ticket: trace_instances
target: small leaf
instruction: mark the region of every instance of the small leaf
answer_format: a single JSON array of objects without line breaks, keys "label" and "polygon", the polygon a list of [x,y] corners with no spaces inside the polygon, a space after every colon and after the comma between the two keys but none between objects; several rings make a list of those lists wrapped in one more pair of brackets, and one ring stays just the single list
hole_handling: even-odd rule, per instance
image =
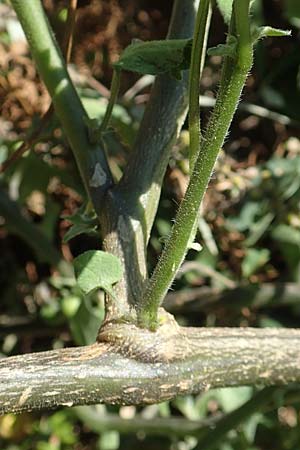
[{"label": "small leaf", "polygon": [[80,207],[76,213],[70,216],[63,216],[63,218],[69,221],[73,224],[69,230],[65,234],[63,238],[63,242],[65,243],[76,236],[84,233],[87,234],[92,235],[97,233],[97,228],[99,224],[95,211],[92,209],[88,211],[88,206],[84,205]]},{"label": "small leaf", "polygon": [[245,257],[242,263],[242,272],[244,277],[248,277],[252,275],[254,273],[268,261],[270,256],[270,251],[267,249],[260,249],[250,248],[252,249],[248,249]]},{"label": "small leaf", "polygon": [[277,241],[287,244],[291,244],[300,247],[300,230],[298,230],[288,225],[284,224],[279,224],[272,232],[272,238]]},{"label": "small leaf", "polygon": [[75,237],[81,234],[85,234],[93,236],[93,235],[97,236],[96,226],[91,227],[90,225],[85,224],[79,225],[75,224],[70,227],[70,228],[65,234],[63,238],[63,243],[66,243]]},{"label": "small leaf", "polygon": [[217,0],[217,4],[220,11],[223,17],[225,23],[228,25],[230,22],[232,12],[232,8],[233,0]]},{"label": "small leaf", "polygon": [[221,408],[225,413],[229,413],[240,407],[253,396],[253,388],[248,386],[242,386],[240,387],[231,387],[220,389],[213,391],[214,397],[217,401]]},{"label": "small leaf", "polygon": [[244,232],[250,229],[252,230],[253,225],[256,223],[257,219],[262,211],[262,205],[258,202],[248,200],[244,205],[239,213],[239,215],[235,217],[231,217],[227,219],[228,228],[242,232]]},{"label": "small leaf", "polygon": [[83,298],[77,310],[74,315],[68,317],[68,321],[72,336],[77,345],[87,345],[95,342],[99,326],[104,317],[104,311],[99,308],[93,308],[89,298]]},{"label": "small leaf", "polygon": [[126,70],[146,74],[156,75],[165,73],[169,73],[177,79],[181,77],[180,71],[189,68],[190,62],[192,43],[192,39],[185,39],[181,40],[166,40],[162,41],[136,42],[133,43],[126,48],[120,57],[118,62],[114,64],[115,69]]},{"label": "small leaf", "polygon": [[107,291],[111,292],[111,286],[120,280],[122,276],[122,267],[119,259],[115,256],[109,253],[97,250],[91,250],[85,252],[77,257],[74,261],[75,274],[78,284],[84,293],[88,293],[98,288],[101,288]]},{"label": "small leaf", "polygon": [[259,220],[258,220],[252,223],[249,227],[249,229],[250,233],[248,237],[244,242],[245,246],[254,246],[257,242],[269,228],[275,216],[275,214],[271,212],[270,212],[262,216]]},{"label": "small leaf", "polygon": [[229,36],[228,41],[224,44],[220,44],[215,47],[212,47],[207,50],[207,54],[210,56],[220,56],[224,57],[227,56],[233,58],[236,56],[237,40],[235,36]]},{"label": "small leaf", "polygon": [[278,29],[268,26],[263,26],[261,27],[257,27],[252,30],[252,41],[255,42],[266,37],[275,37],[290,36],[291,34],[291,30],[286,30]]}]

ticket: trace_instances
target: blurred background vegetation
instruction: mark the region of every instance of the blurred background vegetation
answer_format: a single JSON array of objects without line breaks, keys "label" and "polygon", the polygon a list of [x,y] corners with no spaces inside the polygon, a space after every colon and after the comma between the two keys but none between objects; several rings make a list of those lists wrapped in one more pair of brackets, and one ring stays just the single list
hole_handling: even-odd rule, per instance
[{"label": "blurred background vegetation", "polygon": [[[253,326],[300,327],[300,4],[299,0],[254,0],[253,22],[292,30],[291,38],[263,40],[256,48],[255,62],[229,136],[216,166],[203,207],[197,240],[203,247],[201,251],[191,249],[164,305],[182,324],[198,326]],[[2,357],[29,352],[93,342],[104,314],[102,293],[84,299],[75,284],[72,272],[72,259],[86,249],[101,248],[94,213],[86,209],[86,199],[72,154],[57,120],[53,117],[29,150],[7,167],[3,166],[0,176],[0,351]],[[84,407],[21,415],[7,415],[0,418],[0,448],[4,450],[75,450],[154,449],[188,450],[195,448],[221,450],[300,450],[300,396],[298,387],[277,388],[266,392],[264,402],[250,399],[261,390],[258,386],[221,389],[160,404],[144,407]],[[163,39],[166,34],[173,2],[169,0],[79,0],[70,72],[90,117],[101,119],[106,107],[111,75],[111,64],[132,39]],[[0,164],[13,154],[30,132],[38,127],[50,103],[48,93],[40,82],[21,29],[8,1],[0,0]],[[127,74],[122,77],[121,98],[113,113],[112,129],[106,136],[111,166],[116,177],[120,177],[129,154],[148,98],[153,78]],[[176,209],[185,189],[188,175],[188,133],[184,128],[172,153],[149,249],[149,271],[153,267],[169,232]],[[218,84],[220,61],[219,57],[208,57],[202,80],[203,122],[207,119]],[[62,42],[67,15],[68,1],[43,0],[58,40]],[[220,15],[215,10],[209,41],[211,47],[223,41],[225,28]]]}]

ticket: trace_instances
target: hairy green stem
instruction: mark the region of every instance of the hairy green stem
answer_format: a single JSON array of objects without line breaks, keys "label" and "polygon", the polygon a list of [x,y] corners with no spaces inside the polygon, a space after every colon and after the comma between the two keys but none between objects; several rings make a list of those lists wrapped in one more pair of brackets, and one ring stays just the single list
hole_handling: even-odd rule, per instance
[{"label": "hairy green stem", "polygon": [[206,24],[210,22],[209,5],[211,0],[201,0],[200,2],[196,19],[193,41],[191,58],[189,84],[189,124],[190,146],[190,169],[191,173],[199,151],[200,145],[201,128],[200,123],[200,107],[199,103],[200,91],[200,85],[201,73],[203,69],[205,57],[207,36],[209,27]]},{"label": "hairy green stem", "polygon": [[141,326],[156,329],[158,322],[157,315],[158,307],[162,302],[185,256],[189,240],[199,211],[200,205],[206,190],[215,162],[230,125],[249,71],[252,63],[252,49],[251,40],[247,41],[246,36],[250,35],[248,9],[247,13],[247,23],[245,24],[245,12],[248,4],[249,10],[249,1],[241,0],[236,0],[236,21],[238,22],[240,14],[243,19],[243,27],[237,27],[238,40],[241,36],[241,42],[238,41],[236,56],[235,60],[226,58],[223,67],[220,86],[215,108],[209,122],[207,131],[203,139],[187,191],[177,213],[176,220],[159,261],[150,280],[147,285],[138,313],[138,319]]},{"label": "hairy green stem", "polygon": [[33,58],[52,99],[56,113],[60,120],[72,148],[85,188],[93,201],[95,208],[99,212],[102,197],[112,183],[112,180],[104,151],[97,145],[92,144],[89,140],[86,124],[87,115],[69,76],[65,63],[41,4],[41,0],[12,0],[11,2],[16,12],[27,38]]},{"label": "hairy green stem", "polygon": [[114,69],[113,74],[111,85],[110,96],[106,111],[102,122],[100,128],[100,132],[102,133],[106,130],[110,120],[112,113],[114,105],[116,102],[118,96],[120,85],[120,79],[121,71],[117,69]]},{"label": "hairy green stem", "polygon": [[249,8],[250,0],[236,0],[233,5],[233,7],[236,31],[238,39],[238,63],[243,70],[249,70],[249,64],[251,67],[252,61],[252,42],[250,29],[249,22]]},{"label": "hairy green stem", "polygon": [[[189,75],[189,133],[190,141],[189,164],[190,173],[192,173],[199,151],[201,143],[201,137],[200,105],[199,101],[200,97],[200,82],[205,61],[208,35],[210,27],[212,10],[210,0],[201,0],[199,6],[195,26],[192,49],[191,60]],[[193,243],[198,229],[198,218],[197,216],[189,239],[190,246]]]}]

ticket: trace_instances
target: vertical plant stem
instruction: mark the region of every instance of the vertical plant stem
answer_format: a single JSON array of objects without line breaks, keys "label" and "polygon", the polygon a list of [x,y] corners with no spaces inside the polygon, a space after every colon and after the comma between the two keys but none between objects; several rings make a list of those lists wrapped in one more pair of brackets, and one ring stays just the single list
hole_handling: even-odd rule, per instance
[{"label": "vertical plant stem", "polygon": [[121,71],[117,69],[114,69],[113,74],[111,85],[110,96],[106,111],[102,122],[100,128],[100,133],[103,133],[106,129],[109,123],[112,114],[113,108],[118,96],[120,84],[120,77]]},{"label": "vertical plant stem", "polygon": [[62,124],[72,149],[85,187],[93,201],[96,211],[99,211],[102,199],[104,194],[112,183],[112,179],[104,152],[99,146],[89,141],[86,123],[87,115],[69,76],[65,63],[50,26],[43,10],[40,0],[12,0],[11,2],[18,16],[28,41],[33,58],[52,99],[56,113]]},{"label": "vertical plant stem", "polygon": [[[106,302],[106,318],[110,320],[126,312],[126,302],[129,311],[135,311],[141,299],[147,277],[147,246],[158,205],[162,183],[172,147],[175,142],[185,118],[187,110],[187,97],[188,75],[186,70],[182,80],[177,80],[167,75],[158,76],[152,89],[149,101],[131,153],[121,181],[113,188],[107,196],[102,209],[104,217],[101,223],[101,230],[105,238],[103,242],[105,249],[117,256],[122,262],[125,269],[123,279],[113,287],[118,299],[118,312],[115,307],[116,302]],[[197,10],[198,0],[175,0],[168,33],[167,39],[185,39],[191,37]]]},{"label": "vertical plant stem", "polygon": [[201,134],[200,117],[200,107],[199,103],[200,89],[200,82],[202,70],[204,65],[208,28],[207,24],[210,20],[209,8],[210,0],[201,0],[199,6],[195,26],[192,49],[189,82],[189,124],[190,146],[190,170],[192,173],[192,169],[196,160],[200,145]]},{"label": "vertical plant stem", "polygon": [[207,131],[203,139],[186,194],[180,206],[171,232],[159,261],[147,286],[138,311],[138,321],[141,326],[153,329],[157,328],[157,312],[185,256],[190,236],[204,195],[217,157],[230,125],[249,71],[252,64],[252,46],[250,38],[249,7],[249,0],[235,0],[235,17],[236,23],[241,22],[236,27],[238,43],[235,60],[225,58],[222,73],[220,86],[215,107],[208,125]]}]

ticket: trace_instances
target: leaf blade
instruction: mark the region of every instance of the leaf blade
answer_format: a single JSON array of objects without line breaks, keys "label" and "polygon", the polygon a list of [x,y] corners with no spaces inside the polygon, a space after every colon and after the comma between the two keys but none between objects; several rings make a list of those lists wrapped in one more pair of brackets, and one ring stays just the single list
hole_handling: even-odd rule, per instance
[{"label": "leaf blade", "polygon": [[89,250],[78,256],[74,261],[74,267],[76,279],[79,286],[86,295],[96,289],[101,288],[107,291],[112,289],[112,285],[118,282],[122,278],[123,270],[120,262],[117,257],[109,253],[98,250]]}]

